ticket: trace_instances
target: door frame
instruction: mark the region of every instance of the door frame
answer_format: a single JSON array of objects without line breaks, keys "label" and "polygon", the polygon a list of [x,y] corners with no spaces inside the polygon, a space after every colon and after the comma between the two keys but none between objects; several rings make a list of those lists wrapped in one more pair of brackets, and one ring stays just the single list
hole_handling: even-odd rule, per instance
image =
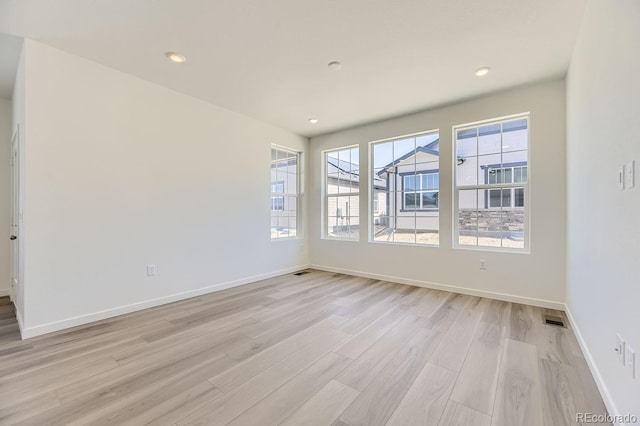
[{"label": "door frame", "polygon": [[20,183],[20,128],[18,124],[12,138],[10,163],[11,169],[11,202],[10,200],[11,209],[10,236],[16,236],[17,238],[11,241],[10,256],[10,298],[15,304],[20,293],[19,291],[21,283],[20,276],[20,250],[21,232]]}]

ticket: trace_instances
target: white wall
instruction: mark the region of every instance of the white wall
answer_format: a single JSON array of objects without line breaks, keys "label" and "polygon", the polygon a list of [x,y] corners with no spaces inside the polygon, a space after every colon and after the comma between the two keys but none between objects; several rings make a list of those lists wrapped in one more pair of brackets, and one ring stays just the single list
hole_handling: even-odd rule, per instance
[{"label": "white wall", "polygon": [[[270,242],[270,143],[306,152],[308,139],[175,92],[31,40],[25,40],[26,86],[25,219],[25,300],[24,335],[28,336],[212,290],[218,286],[241,283],[308,264],[308,251],[304,240]],[[157,277],[146,277],[146,264],[157,264]]]},{"label": "white wall", "polygon": [[[567,303],[594,366],[611,413],[634,414],[640,418],[640,371],[634,381],[618,361],[614,348],[617,331],[640,354],[640,283],[638,268],[638,258],[640,251],[640,179],[636,178],[636,187],[625,191],[617,190],[617,171],[619,166],[632,159],[636,161],[636,170],[640,172],[640,25],[640,2],[633,0],[599,1],[590,1],[568,75],[567,109],[568,153],[568,269]],[[640,370],[640,355],[637,362]]]},{"label": "white wall", "polygon": [[[311,198],[310,215],[311,262],[318,267],[331,270],[351,271],[361,275],[376,276],[414,284],[454,286],[455,290],[548,306],[563,307],[565,293],[565,81],[551,81],[511,90],[441,108],[368,125],[328,135],[312,138],[310,145]],[[438,248],[367,242],[369,217],[360,218],[363,230],[359,242],[327,240],[321,239],[321,151],[359,143],[361,148],[360,163],[362,171],[368,170],[368,142],[433,129],[440,129],[440,244]],[[451,189],[452,157],[451,126],[524,112],[531,112],[530,150],[531,168],[531,254],[480,251],[452,248],[452,193]],[[360,212],[368,212],[367,183],[361,185]],[[488,260],[487,271],[479,270],[479,259]]]},{"label": "white wall", "polygon": [[10,150],[12,135],[12,106],[10,100],[0,99],[0,231],[0,272],[0,296],[5,296],[9,294],[10,280],[10,271],[9,267],[10,253],[10,242],[8,238],[10,232]]}]

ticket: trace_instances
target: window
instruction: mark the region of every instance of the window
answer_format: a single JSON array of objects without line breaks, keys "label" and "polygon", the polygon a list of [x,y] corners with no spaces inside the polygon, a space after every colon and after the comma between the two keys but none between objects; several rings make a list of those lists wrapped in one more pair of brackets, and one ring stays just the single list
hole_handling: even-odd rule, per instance
[{"label": "window", "polygon": [[337,150],[327,151],[324,154],[325,180],[325,225],[324,234],[325,238],[349,240],[359,240],[359,185],[360,181],[359,164],[359,147],[348,147]]},{"label": "window", "polygon": [[456,247],[484,247],[512,250],[525,250],[529,248],[528,233],[528,185],[529,165],[528,161],[529,131],[529,115],[520,116],[472,125],[454,127],[456,159],[454,209],[456,229],[454,235]]},{"label": "window", "polygon": [[371,208],[371,241],[433,245],[439,245],[439,133],[435,131],[375,142],[371,144],[372,185],[371,190],[373,200]]},{"label": "window", "polygon": [[298,226],[299,170],[298,166],[300,154],[280,147],[272,146],[271,153],[271,239],[275,239],[296,237]]},{"label": "window", "polygon": [[412,174],[403,176],[403,200],[404,204],[403,208],[406,210],[419,210],[438,209],[439,172],[435,171],[433,172]]},{"label": "window", "polygon": [[[507,207],[511,208],[520,207],[524,207],[524,192],[523,188],[510,188],[506,189],[492,189],[488,190],[489,194],[488,200],[485,201],[485,208],[496,208]],[[521,183],[527,181],[527,166],[523,165],[516,167],[506,167],[500,168],[497,166],[487,168],[487,180],[489,184],[512,183]]]}]

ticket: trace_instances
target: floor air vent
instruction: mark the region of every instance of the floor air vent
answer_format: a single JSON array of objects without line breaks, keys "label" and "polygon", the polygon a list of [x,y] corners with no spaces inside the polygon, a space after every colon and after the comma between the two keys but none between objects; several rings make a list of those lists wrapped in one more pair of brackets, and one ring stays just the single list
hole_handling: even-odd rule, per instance
[{"label": "floor air vent", "polygon": [[309,273],[309,271],[298,271],[300,272],[293,273],[293,275],[298,276],[300,276],[305,275]]},{"label": "floor air vent", "polygon": [[558,326],[566,328],[566,326],[564,322],[564,319],[558,316],[546,315],[544,317],[544,323],[548,325],[551,325]]}]

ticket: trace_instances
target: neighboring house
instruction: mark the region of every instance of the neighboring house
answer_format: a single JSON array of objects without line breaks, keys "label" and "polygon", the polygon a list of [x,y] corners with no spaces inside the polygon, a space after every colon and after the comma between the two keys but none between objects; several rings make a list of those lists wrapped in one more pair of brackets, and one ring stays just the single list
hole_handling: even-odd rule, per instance
[{"label": "neighboring house", "polygon": [[385,198],[386,208],[381,210],[380,214],[374,216],[374,224],[396,230],[411,230],[418,229],[428,231],[438,231],[439,183],[439,138],[429,144],[411,151],[384,167],[376,174],[376,178],[385,182],[378,191],[374,191],[380,199]]},{"label": "neighboring house", "polygon": [[297,154],[289,153],[282,151],[277,151],[275,155],[285,158],[272,158],[271,171],[271,229],[272,237],[285,236],[295,236],[297,232],[298,189],[297,174],[298,159]]},{"label": "neighboring house", "polygon": [[[524,236],[525,206],[526,199],[525,188],[528,177],[528,124],[526,118],[502,123],[502,131],[499,123],[457,131],[457,155],[456,176],[459,196],[458,201],[458,217],[459,235],[464,236],[478,236],[478,238],[505,238],[522,241]],[[510,187],[499,189],[489,189],[467,190],[461,189],[466,185],[477,185],[511,185]],[[520,182],[523,186],[517,187]]]},{"label": "neighboring house", "polygon": [[[425,146],[419,147],[385,166],[375,174],[375,178],[383,181],[376,188],[375,195],[385,199],[386,207],[374,215],[374,224],[379,225],[377,232],[384,232],[385,228],[396,231],[439,232],[439,138]],[[526,119],[507,123],[501,133],[499,125],[481,127],[479,133],[477,128],[459,131],[457,135],[457,159],[455,167],[457,185],[511,184],[528,181],[527,156],[528,133]],[[513,187],[504,189],[460,190],[458,203],[460,235],[473,234],[479,230],[499,237],[501,232],[522,233],[524,218],[524,207],[525,199],[524,188]]]},{"label": "neighboring house", "polygon": [[[359,228],[360,211],[359,202],[359,195],[360,171],[358,165],[332,157],[327,157],[326,171],[327,181],[326,193],[331,194],[339,194],[345,196],[331,196],[327,198],[328,226],[329,232],[336,234],[346,230],[355,230]],[[376,196],[373,200],[373,210],[375,215],[386,215],[387,209],[386,197],[382,196],[380,197]],[[385,184],[384,180],[378,177],[374,177],[374,188],[379,189],[383,189]]]}]

